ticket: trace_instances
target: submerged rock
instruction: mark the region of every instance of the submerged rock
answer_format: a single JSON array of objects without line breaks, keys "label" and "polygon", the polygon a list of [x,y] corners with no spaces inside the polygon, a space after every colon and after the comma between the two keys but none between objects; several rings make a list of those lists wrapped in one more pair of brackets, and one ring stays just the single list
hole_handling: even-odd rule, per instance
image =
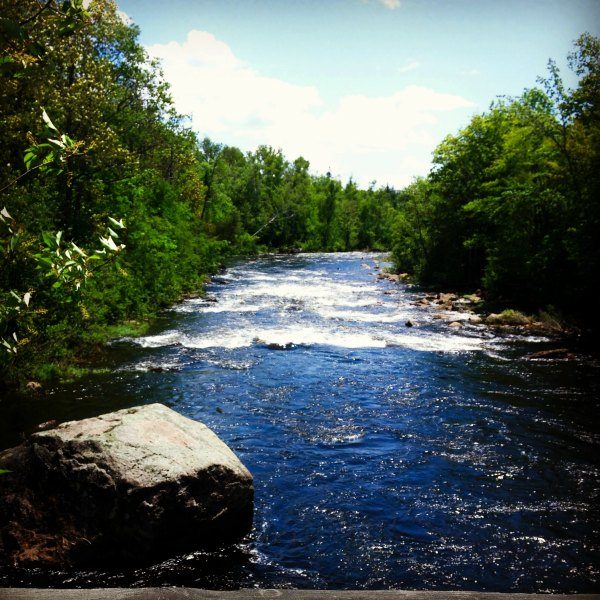
[{"label": "submerged rock", "polygon": [[295,348],[295,344],[292,342],[280,343],[274,342],[270,342],[265,344],[268,349],[275,350],[289,350]]},{"label": "submerged rock", "polygon": [[34,434],[22,445],[0,453],[0,467],[11,471],[2,475],[0,491],[0,555],[14,563],[34,565],[92,564],[117,562],[138,563],[199,547],[219,544],[241,538],[251,530],[253,510],[253,477],[231,450],[204,424],[190,420],[159,403],[115,412],[84,420],[64,423],[56,428]]},{"label": "submerged rock", "polygon": [[530,360],[571,360],[577,357],[569,350],[565,348],[558,348],[556,349],[550,349],[538,351],[530,354],[525,357]]}]

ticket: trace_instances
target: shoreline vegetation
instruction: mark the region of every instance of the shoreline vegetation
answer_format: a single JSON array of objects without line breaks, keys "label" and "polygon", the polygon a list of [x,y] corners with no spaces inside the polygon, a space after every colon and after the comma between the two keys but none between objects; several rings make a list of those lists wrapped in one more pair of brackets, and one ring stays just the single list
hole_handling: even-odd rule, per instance
[{"label": "shoreline vegetation", "polygon": [[[479,290],[470,294],[459,294],[452,292],[426,291],[418,291],[420,298],[413,303],[422,307],[433,307],[440,311],[432,319],[444,321],[450,330],[461,329],[465,324],[485,326],[499,335],[546,336],[554,345],[561,344],[568,346],[552,348],[528,354],[525,358],[536,359],[571,360],[578,355],[577,346],[582,335],[579,329],[564,322],[558,317],[542,311],[533,315],[510,308],[499,309],[497,304],[485,302]],[[41,365],[33,381],[21,383],[25,390],[39,391],[38,385],[55,381],[68,382],[84,376],[107,373],[108,368],[94,366],[105,351],[107,343],[125,337],[134,338],[146,335],[160,314],[155,314],[140,321],[130,321],[95,329],[89,332],[89,344],[84,345],[80,354],[71,356],[64,364]],[[398,273],[376,267],[378,280],[386,280],[397,283],[407,283],[414,293],[419,287],[407,273]],[[218,303],[216,298],[207,295],[203,287],[196,291],[184,294],[171,304],[176,305],[188,299],[207,297]],[[254,255],[254,259],[269,256],[281,256],[300,253],[296,252],[270,252]],[[227,268],[223,266],[213,275],[217,277],[225,272]],[[415,323],[407,322],[407,327],[413,327]],[[462,317],[466,313],[471,314],[466,320]],[[455,318],[457,312],[462,314],[461,318]],[[241,256],[237,259],[248,259],[248,256]]]},{"label": "shoreline vegetation", "polygon": [[[584,351],[588,351],[581,329],[571,323],[562,320],[560,316],[541,310],[534,314],[528,314],[495,302],[486,301],[480,289],[470,293],[441,292],[434,289],[425,290],[415,282],[408,273],[396,273],[391,269],[382,269],[376,277],[380,280],[386,280],[396,283],[406,283],[419,298],[412,303],[425,309],[434,307],[438,312],[433,315],[433,320],[438,320],[445,323],[449,330],[460,330],[465,327],[474,326],[480,329],[485,328],[498,336],[521,336],[525,338],[532,336],[543,336],[552,344],[551,348],[529,353],[523,358],[535,360],[569,360],[577,358]],[[407,320],[406,327],[414,327],[415,323]]]},{"label": "shoreline vegetation", "polygon": [[518,98],[498,100],[455,135],[448,136],[434,152],[432,173],[401,190],[373,184],[361,190],[352,179],[344,183],[330,173],[312,174],[307,158],[286,159],[282,150],[261,145],[252,153],[196,136],[187,118],[177,113],[158,64],[150,60],[139,41],[139,28],[123,22],[111,0],[93,0],[85,9],[81,0],[66,3],[27,1],[7,5],[0,22],[3,41],[0,66],[0,109],[3,137],[0,146],[0,231],[0,388],[85,374],[109,339],[143,334],[162,310],[190,294],[202,294],[206,281],[233,256],[254,256],[262,252],[391,251],[395,273],[407,273],[422,289],[455,290],[460,295],[479,288],[487,306],[525,312],[501,312],[494,326],[536,328],[538,322],[521,314],[541,314],[548,327],[583,332],[591,341],[600,327],[599,316],[584,303],[600,285],[600,249],[596,241],[600,223],[600,41],[585,33],[576,42],[568,63],[579,80],[575,90],[566,89],[552,60],[547,78]]},{"label": "shoreline vegetation", "polygon": [[486,300],[481,290],[468,293],[460,293],[423,288],[407,273],[397,273],[392,269],[380,269],[377,276],[378,280],[386,280],[396,283],[405,283],[420,297],[412,303],[423,308],[431,307],[439,311],[432,319],[444,321],[450,329],[460,329],[465,325],[474,325],[485,326],[499,335],[546,336],[552,341],[565,343],[570,346],[571,350],[561,349],[543,351],[538,358],[571,358],[575,356],[573,346],[578,344],[582,336],[581,328],[562,320],[560,316],[543,310],[530,314],[524,312],[497,302]]}]

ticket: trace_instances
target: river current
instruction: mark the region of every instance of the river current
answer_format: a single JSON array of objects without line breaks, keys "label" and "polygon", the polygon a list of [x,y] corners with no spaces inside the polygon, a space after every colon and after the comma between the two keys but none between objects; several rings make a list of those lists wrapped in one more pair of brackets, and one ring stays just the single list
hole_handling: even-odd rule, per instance
[{"label": "river current", "polygon": [[501,337],[476,324],[452,330],[438,318],[436,308],[416,306],[411,288],[375,278],[383,255],[354,253],[264,257],[234,265],[208,285],[209,299],[188,299],[166,313],[150,336],[114,342],[107,362],[111,372],[54,388],[38,399],[9,398],[2,402],[1,447],[12,445],[42,420],[79,418],[141,403],[162,402],[186,416],[206,423],[234,450],[254,475],[256,496],[254,531],[246,542],[219,552],[197,552],[142,569],[76,572],[0,571],[0,585],[96,586],[175,585],[215,588],[264,587],[479,590],[533,592],[598,592],[600,580],[600,491],[599,366],[586,358],[572,361],[526,360],[526,355],[552,344],[543,338]]}]

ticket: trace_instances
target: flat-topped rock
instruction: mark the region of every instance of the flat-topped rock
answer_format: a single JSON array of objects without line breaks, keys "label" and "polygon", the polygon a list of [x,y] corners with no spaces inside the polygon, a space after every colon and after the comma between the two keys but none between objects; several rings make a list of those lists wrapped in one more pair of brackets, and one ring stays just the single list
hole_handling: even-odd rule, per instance
[{"label": "flat-topped rock", "polygon": [[0,453],[0,467],[12,471],[3,475],[0,490],[0,554],[14,562],[32,564],[91,564],[107,562],[137,563],[200,547],[213,546],[239,539],[251,530],[253,509],[253,477],[232,451],[206,425],[190,420],[159,403],[114,412],[85,420],[64,423],[53,429],[33,434],[23,445]]}]

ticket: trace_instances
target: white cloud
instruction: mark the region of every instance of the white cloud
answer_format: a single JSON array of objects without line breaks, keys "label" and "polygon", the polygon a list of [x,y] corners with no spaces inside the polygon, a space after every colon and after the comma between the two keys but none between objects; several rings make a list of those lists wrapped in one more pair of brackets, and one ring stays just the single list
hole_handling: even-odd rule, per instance
[{"label": "white cloud", "polygon": [[342,96],[334,105],[326,105],[315,86],[298,85],[263,75],[235,56],[228,45],[206,32],[193,30],[183,43],[174,42],[147,47],[150,55],[161,59],[166,79],[171,83],[174,100],[179,111],[191,115],[194,128],[201,134],[250,150],[263,143],[282,149],[290,159],[302,154],[316,171],[323,172],[330,169],[345,179],[351,175],[363,185],[376,178],[380,184],[406,185],[414,175],[426,173],[429,155],[439,140],[433,133],[440,113],[471,107],[472,103],[459,96],[439,92],[427,87],[410,85],[388,96],[370,96],[359,94]]},{"label": "white cloud", "polygon": [[391,10],[393,10],[400,7],[401,5],[401,0],[360,0],[365,4],[367,4],[371,2],[375,2],[380,4],[385,7]]},{"label": "white cloud", "polygon": [[404,65],[398,68],[399,73],[405,73],[419,68],[420,67],[420,63],[419,62],[415,60],[410,59],[406,61]]},{"label": "white cloud", "polygon": [[128,26],[133,24],[133,20],[128,14],[121,10],[117,10],[117,14],[120,19],[124,24]]},{"label": "white cloud", "polygon": [[296,85],[262,75],[237,58],[226,44],[218,40],[210,33],[194,30],[189,33],[186,41],[182,44],[173,41],[167,44],[150,46],[148,50],[150,55],[161,59],[167,80],[171,83],[173,95],[179,110],[192,116],[195,124],[200,130],[214,132],[233,131],[260,137],[260,133],[268,123],[279,122],[296,114],[303,114],[322,103],[317,90],[312,87]]}]

